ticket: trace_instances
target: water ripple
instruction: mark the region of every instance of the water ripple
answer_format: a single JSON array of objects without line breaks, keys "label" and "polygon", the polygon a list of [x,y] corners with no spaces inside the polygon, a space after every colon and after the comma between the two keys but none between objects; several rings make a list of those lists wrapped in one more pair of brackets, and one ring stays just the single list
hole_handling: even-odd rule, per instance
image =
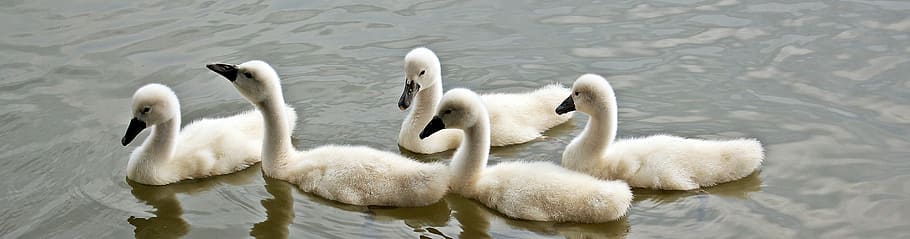
[{"label": "water ripple", "polygon": [[[78,2],[8,1],[0,3],[0,20],[17,23],[0,26],[0,55],[5,56],[0,79],[0,175],[5,175],[0,204],[17,206],[0,209],[0,234],[10,237],[104,238],[317,237],[529,238],[718,237],[836,238],[851,237],[904,238],[910,233],[902,223],[910,212],[902,208],[908,201],[910,99],[906,77],[910,58],[908,3],[897,1],[777,1],[753,2],[737,0],[687,1],[630,1],[508,2],[434,0],[414,2],[340,2],[162,0],[149,2],[82,1]],[[509,219],[471,200],[453,196],[428,207],[412,209],[357,207],[326,201],[283,182],[262,177],[257,166],[237,174],[153,188],[125,181],[125,167],[131,147],[123,147],[117,142],[127,124],[129,98],[135,89],[152,81],[170,85],[180,97],[186,122],[204,117],[229,115],[251,107],[229,84],[203,67],[208,62],[270,61],[282,75],[286,101],[301,112],[294,143],[302,149],[330,143],[363,144],[408,155],[422,161],[447,161],[453,152],[430,155],[412,155],[395,145],[403,113],[395,105],[403,82],[402,61],[408,49],[425,45],[438,53],[442,61],[445,88],[466,87],[482,92],[519,92],[554,83],[570,84],[580,74],[590,72],[606,75],[616,89],[619,102],[620,138],[664,133],[703,138],[756,137],[766,146],[767,159],[760,172],[738,181],[692,192],[635,191],[636,199],[629,216],[613,223],[590,225],[525,222]],[[569,123],[544,133],[549,137],[520,145],[493,148],[490,163],[520,160],[558,162],[563,148],[582,128],[588,117],[581,115]]]}]

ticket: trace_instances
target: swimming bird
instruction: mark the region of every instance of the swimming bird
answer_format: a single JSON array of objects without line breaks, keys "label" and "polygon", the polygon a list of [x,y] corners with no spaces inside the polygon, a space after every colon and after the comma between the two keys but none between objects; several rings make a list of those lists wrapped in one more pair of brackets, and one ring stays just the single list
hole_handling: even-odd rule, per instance
[{"label": "swimming bird", "polygon": [[[122,145],[126,146],[143,130],[150,126],[152,133],[144,142],[131,153],[127,168],[127,178],[142,184],[155,185],[164,185],[188,179],[200,178],[237,172],[259,162],[261,158],[263,127],[261,115],[253,109],[230,117],[201,119],[191,123],[180,130],[181,118],[179,101],[176,95],[169,87],[159,84],[148,84],[138,89],[133,96],[131,109],[133,116],[126,132],[121,141]],[[293,108],[284,106],[282,109],[288,117],[284,126],[288,131],[295,127],[296,114]]]},{"label": "swimming bird", "polygon": [[577,110],[590,116],[584,130],[565,148],[561,164],[565,167],[603,179],[615,179],[626,180],[632,187],[673,190],[690,190],[736,180],[747,176],[759,168],[764,158],[763,148],[757,140],[746,138],[727,140],[708,140],[685,138],[668,135],[658,135],[614,141],[617,129],[617,103],[613,89],[607,80],[596,74],[586,74],[579,77],[573,85],[572,92],[554,112],[561,114]]},{"label": "swimming bird", "polygon": [[263,139],[262,168],[266,176],[287,181],[298,186],[302,190],[332,200],[355,205],[397,206],[402,207],[425,206],[439,201],[447,191],[449,175],[444,164],[436,163],[421,163],[394,153],[374,149],[364,146],[328,145],[304,151],[297,151],[291,144],[284,111],[280,109],[284,102],[279,75],[268,63],[256,60],[236,65],[219,63],[206,65],[209,69],[223,76],[230,81],[241,95],[256,106],[262,114],[265,127],[265,135]]},{"label": "swimming bird", "polygon": [[466,89],[452,89],[443,96],[438,110],[420,134],[419,138],[426,138],[444,129],[456,129],[464,132],[465,137],[456,151],[449,166],[452,174],[450,191],[477,200],[485,205],[510,217],[524,220],[593,223],[605,222],[615,220],[625,215],[629,209],[633,196],[629,187],[625,182],[600,180],[590,176],[564,168],[549,162],[508,162],[486,167],[490,148],[490,130],[489,115],[480,97],[475,93]]},{"label": "swimming bird", "polygon": [[[419,139],[418,135],[423,126],[427,124],[436,110],[443,93],[440,60],[432,51],[426,48],[415,48],[405,56],[405,83],[404,90],[397,104],[402,111],[413,107],[404,120],[399,135],[399,145],[413,152],[427,154],[440,152],[456,148],[461,140],[462,132],[455,130],[443,130],[424,140]],[[540,137],[543,131],[570,120],[572,115],[558,115],[552,111],[570,91],[561,85],[552,84],[530,92],[509,94],[503,93],[487,94],[482,97],[490,114],[491,128],[491,146],[500,146],[523,143]]]}]

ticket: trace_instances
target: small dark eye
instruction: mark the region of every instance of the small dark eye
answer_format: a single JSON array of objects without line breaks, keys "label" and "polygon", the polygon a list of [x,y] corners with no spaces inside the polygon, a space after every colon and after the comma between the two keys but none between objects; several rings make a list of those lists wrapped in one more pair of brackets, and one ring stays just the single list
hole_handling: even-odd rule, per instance
[{"label": "small dark eye", "polygon": [[575,91],[574,94],[576,96],[578,96],[580,93],[577,91]]},{"label": "small dark eye", "polygon": [[448,109],[444,111],[443,114],[449,114],[453,111],[450,109]]},{"label": "small dark eye", "polygon": [[248,78],[252,79],[253,77],[252,73],[248,72],[244,72],[244,76],[247,78]]},{"label": "small dark eye", "polygon": [[422,76],[426,73],[425,70],[422,70],[419,74],[419,76]]},{"label": "small dark eye", "polygon": [[150,107],[144,107],[142,111],[142,113],[148,113],[150,111]]}]

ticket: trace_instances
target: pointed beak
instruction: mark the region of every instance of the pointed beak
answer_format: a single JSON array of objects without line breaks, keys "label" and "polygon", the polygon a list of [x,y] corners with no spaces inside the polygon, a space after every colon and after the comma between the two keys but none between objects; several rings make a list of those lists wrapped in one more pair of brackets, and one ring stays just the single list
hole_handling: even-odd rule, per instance
[{"label": "pointed beak", "polygon": [[571,112],[576,110],[575,106],[574,101],[571,95],[563,101],[555,110],[556,113],[560,115]]},{"label": "pointed beak", "polygon": [[399,109],[403,111],[409,108],[414,96],[420,88],[420,85],[415,82],[417,81],[406,80],[405,83],[404,91],[403,91],[398,103]]},{"label": "pointed beak", "polygon": [[207,64],[206,67],[211,70],[221,75],[230,81],[233,82],[235,81],[238,73],[237,65],[218,63],[214,63],[212,64]]},{"label": "pointed beak", "polygon": [[437,116],[434,116],[433,118],[421,132],[419,135],[419,139],[424,139],[437,132],[443,129],[446,127],[442,120],[442,119]]},{"label": "pointed beak", "polygon": [[146,123],[134,117],[131,121],[125,134],[121,140],[122,145],[125,146],[129,144],[137,135],[147,127]]}]

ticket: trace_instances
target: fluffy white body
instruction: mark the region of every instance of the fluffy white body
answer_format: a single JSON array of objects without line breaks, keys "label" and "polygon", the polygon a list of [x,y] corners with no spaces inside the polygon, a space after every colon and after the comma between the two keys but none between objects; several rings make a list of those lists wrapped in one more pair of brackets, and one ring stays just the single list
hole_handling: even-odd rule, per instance
[{"label": "fluffy white body", "polygon": [[263,61],[251,61],[238,65],[210,64],[209,68],[228,78],[239,92],[256,106],[262,113],[265,124],[265,137],[262,142],[263,146],[263,171],[267,176],[287,181],[297,185],[304,191],[332,200],[355,205],[396,206],[400,207],[423,206],[437,202],[446,194],[449,180],[449,174],[445,165],[437,163],[420,163],[399,155],[362,146],[327,145],[306,151],[297,151],[291,145],[285,112],[280,109],[284,102],[279,77],[273,68]]},{"label": "fluffy white body", "polygon": [[403,157],[398,154],[374,149],[365,146],[327,145],[294,154],[290,159],[295,161],[289,163],[287,170],[283,172],[282,177],[299,186],[302,190],[316,194],[326,198],[350,204],[363,205],[396,206],[404,207],[429,205],[442,199],[446,192],[449,175],[444,164],[436,163],[422,163]]},{"label": "fluffy white body", "polygon": [[605,181],[546,162],[509,162],[486,167],[490,146],[490,131],[489,118],[482,100],[473,92],[463,89],[453,89],[447,93],[442,100],[441,107],[433,120],[421,134],[422,138],[442,128],[461,129],[466,136],[455,153],[450,165],[452,172],[450,188],[455,193],[477,200],[485,205],[510,217],[525,220],[565,222],[597,223],[615,220],[625,215],[629,209],[633,196],[628,184],[621,181]]},{"label": "fluffy white body", "polygon": [[[578,111],[591,116],[583,132],[569,144],[563,154],[562,163],[564,167],[578,171],[604,179],[616,179],[625,180],[633,187],[674,190],[690,190],[714,185],[739,179],[749,175],[760,167],[764,157],[763,147],[756,139],[713,140],[690,139],[666,135],[658,135],[640,138],[625,139],[614,142],[617,128],[617,106],[614,92],[607,80],[598,75],[587,74],[578,78],[573,87],[573,92],[567,100]],[[569,106],[564,102],[557,111]]]},{"label": "fluffy white body", "polygon": [[[405,60],[406,86],[398,106],[403,110],[408,108],[413,107],[404,120],[399,135],[399,145],[413,152],[428,154],[440,152],[456,148],[461,140],[463,133],[456,130],[445,130],[420,141],[418,135],[420,130],[428,123],[438,107],[439,101],[443,94],[441,68],[438,57],[431,51],[425,48],[416,48],[406,55]],[[570,91],[563,86],[554,84],[530,92],[509,94],[501,93],[481,95],[490,114],[491,130],[491,146],[500,146],[523,143],[540,137],[543,132],[572,118],[571,114],[560,115],[553,113],[553,108],[559,104]]]},{"label": "fluffy white body", "polygon": [[[152,125],[151,134],[131,155],[127,169],[127,176],[130,180],[149,185],[164,185],[187,179],[201,178],[231,173],[244,169],[261,161],[263,129],[262,116],[257,110],[251,110],[230,117],[218,118],[205,118],[191,123],[180,130],[181,118],[178,98],[169,87],[158,84],[149,84],[138,89],[133,96],[132,109],[136,123],[143,125]],[[295,127],[296,114],[293,108],[284,107],[285,114],[289,115],[287,127],[291,130]],[[124,146],[145,127],[135,129],[131,122],[130,138],[124,141]]]}]

